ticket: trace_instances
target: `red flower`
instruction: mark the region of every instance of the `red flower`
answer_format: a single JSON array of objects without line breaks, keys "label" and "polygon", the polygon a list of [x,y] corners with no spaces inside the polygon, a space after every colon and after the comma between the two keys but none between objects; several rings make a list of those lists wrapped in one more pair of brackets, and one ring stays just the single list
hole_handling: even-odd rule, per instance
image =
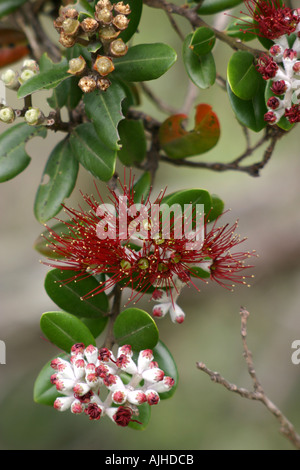
[{"label": "red flower", "polygon": [[274,40],[283,35],[289,35],[295,31],[298,23],[300,22],[300,18],[298,14],[294,14],[294,10],[284,5],[281,6],[279,0],[244,0],[246,6],[250,14],[254,21],[254,24],[250,23],[247,32],[252,30],[253,33],[259,36]]},{"label": "red flower", "polygon": [[137,422],[138,424],[142,424],[142,423],[136,420],[131,419],[133,414],[133,410],[130,407],[120,406],[117,411],[114,415],[113,418],[117,425],[124,427],[129,426],[127,425],[131,422]]},{"label": "red flower", "polygon": [[298,104],[293,104],[291,107],[286,109],[285,112],[285,116],[291,124],[292,123],[296,123],[300,122],[300,105]]},{"label": "red flower", "polygon": [[262,76],[264,80],[268,80],[275,77],[276,74],[279,68],[277,64],[271,57],[266,54],[265,54],[258,58],[256,67],[258,71]]}]

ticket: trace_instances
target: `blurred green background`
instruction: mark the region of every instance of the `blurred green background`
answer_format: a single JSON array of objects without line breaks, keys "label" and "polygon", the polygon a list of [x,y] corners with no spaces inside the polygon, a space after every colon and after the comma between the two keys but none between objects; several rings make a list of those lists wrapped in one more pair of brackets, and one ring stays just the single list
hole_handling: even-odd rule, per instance
[{"label": "blurred green background", "polygon": [[[176,395],[152,408],[152,419],[147,429],[141,432],[117,427],[106,418],[99,422],[91,422],[84,416],[75,416],[68,412],[61,413],[34,403],[32,397],[33,383],[40,369],[58,350],[45,341],[39,328],[39,319],[43,312],[57,309],[44,292],[43,283],[47,268],[39,263],[40,255],[31,247],[42,228],[33,215],[34,198],[46,160],[55,143],[61,139],[62,135],[50,133],[46,140],[36,139],[26,146],[33,161],[22,175],[0,186],[1,239],[0,248],[0,339],[6,342],[7,364],[0,367],[0,449],[122,449],[126,450],[149,449],[186,450],[237,449],[292,449],[290,443],[281,436],[277,422],[261,404],[243,399],[210,382],[208,377],[196,368],[196,362],[201,361],[239,386],[252,387],[242,355],[239,310],[242,305],[251,313],[248,325],[248,340],[258,375],[268,395],[300,430],[300,367],[291,363],[292,341],[300,338],[300,189],[299,180],[300,168],[298,127],[280,141],[271,160],[258,179],[236,172],[216,173],[205,170],[192,170],[161,164],[157,176],[154,193],[167,186],[169,191],[193,187],[204,188],[221,196],[230,212],[223,217],[230,222],[239,217],[239,234],[248,238],[244,249],[256,249],[260,256],[255,261],[254,279],[251,288],[239,287],[232,293],[215,284],[201,285],[201,292],[185,288],[179,302],[187,315],[183,325],[174,325],[167,317],[158,322],[161,337],[172,353],[178,366],[180,380]],[[188,83],[181,59],[181,41],[172,29],[165,12],[144,7],[143,18],[133,43],[166,42],[178,51],[178,61],[170,71],[148,86],[168,103],[179,108],[183,105]],[[204,156],[193,158],[208,161],[229,161],[244,151],[245,143],[240,126],[236,121],[224,91],[215,84],[210,90],[200,91],[194,105],[208,102],[219,116],[222,134],[218,145]],[[66,204],[76,206],[80,199],[79,189],[89,193],[93,192],[93,178],[81,168],[75,191]],[[232,53],[229,48],[218,43],[214,50],[218,73],[225,77],[227,63]],[[143,97],[141,108],[159,119],[165,119],[167,115],[157,111],[153,104]],[[34,96],[34,105],[40,105],[47,112],[46,98],[50,94],[44,92],[41,98]],[[191,32],[188,23],[178,17],[178,24],[185,34]],[[8,105],[17,106],[14,93],[8,91]],[[151,305],[145,297],[138,306],[150,311]],[[260,160],[262,153],[258,151],[250,161]],[[216,19],[221,27],[225,19],[223,15]],[[251,132],[251,138],[254,143],[260,136]],[[192,125],[193,111],[190,116]]]}]

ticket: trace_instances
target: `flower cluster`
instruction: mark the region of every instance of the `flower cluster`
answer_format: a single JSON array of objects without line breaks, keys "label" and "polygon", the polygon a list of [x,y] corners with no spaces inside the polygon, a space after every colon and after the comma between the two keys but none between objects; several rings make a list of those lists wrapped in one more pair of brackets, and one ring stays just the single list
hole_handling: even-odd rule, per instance
[{"label": "flower cluster", "polygon": [[[153,313],[160,317],[169,312],[173,321],[181,324],[185,315],[175,303],[183,287],[191,284],[196,286],[194,281],[198,278],[206,282],[208,277],[231,290],[235,283],[246,283],[246,277],[240,273],[249,267],[244,262],[254,253],[244,252],[231,253],[242,241],[235,233],[238,224],[217,227],[217,222],[209,229],[207,219],[202,214],[200,229],[191,230],[197,220],[196,210],[191,211],[190,219],[180,212],[175,215],[170,207],[163,203],[163,193],[159,195],[153,205],[148,197],[141,205],[134,202],[133,180],[128,186],[122,185],[122,193],[117,190],[111,190],[111,204],[99,204],[93,197],[83,196],[92,210],[87,211],[64,208],[70,217],[70,221],[63,221],[70,233],[59,234],[47,227],[50,233],[46,238],[56,260],[45,264],[53,267],[77,272],[66,282],[83,279],[89,276],[105,275],[105,279],[93,292],[87,292],[83,299],[93,296],[118,284],[123,288],[129,288],[131,292],[129,302],[146,293],[152,294],[152,299],[159,302]],[[158,219],[161,223],[156,225]],[[158,213],[163,220],[159,219]]]},{"label": "flower cluster", "polygon": [[132,418],[139,416],[139,405],[146,403],[152,406],[158,404],[160,400],[159,393],[168,392],[174,385],[174,379],[165,375],[154,360],[153,352],[148,349],[140,351],[136,364],[132,358],[132,350],[130,345],[119,346],[116,359],[112,352],[106,348],[99,349],[92,345],[86,347],[81,342],[72,346],[70,360],[59,358],[52,360],[51,367],[56,371],[51,377],[51,381],[62,396],[55,399],[54,408],[60,411],[70,409],[72,413],[77,414],[85,413],[92,420],[97,420],[106,415],[114,421],[117,425],[125,427],[132,421],[140,422]]},{"label": "flower cluster", "polygon": [[[267,101],[267,106],[268,110],[264,117],[265,121],[271,124],[276,124],[283,116],[292,124],[300,121],[300,9],[292,9],[280,4],[279,0],[273,0],[261,1],[249,0],[245,2],[254,21],[253,28],[259,36],[264,37],[273,41],[273,43],[269,50],[269,54],[262,55],[258,60],[257,65],[257,69],[262,76],[264,80],[270,82],[270,90],[272,94]],[[289,36],[295,33],[295,38],[292,45],[289,42]]]},{"label": "flower cluster", "polygon": [[54,26],[60,35],[59,41],[64,47],[69,48],[77,43],[88,45],[92,42],[99,41],[101,43],[97,50],[101,50],[101,55],[98,54],[96,58],[92,60],[92,68],[88,69],[87,64],[83,56],[76,57],[69,61],[69,68],[68,72],[73,75],[81,76],[78,84],[84,93],[88,93],[98,89],[104,91],[111,85],[110,81],[107,77],[114,69],[113,58],[124,56],[127,52],[128,48],[122,39],[118,37],[123,30],[127,29],[129,22],[128,15],[131,13],[130,6],[121,2],[113,4],[108,0],[99,0],[95,6],[94,18],[87,16],[80,21],[78,12],[75,8],[69,7],[60,7],[59,16],[54,22]]}]

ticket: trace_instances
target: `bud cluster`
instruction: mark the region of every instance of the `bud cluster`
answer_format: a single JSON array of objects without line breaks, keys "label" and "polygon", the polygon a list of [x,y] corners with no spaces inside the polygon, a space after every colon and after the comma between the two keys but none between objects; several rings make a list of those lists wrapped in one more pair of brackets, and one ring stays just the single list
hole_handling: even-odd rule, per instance
[{"label": "bud cluster", "polygon": [[159,393],[168,392],[174,385],[174,379],[165,375],[154,360],[153,353],[150,349],[140,351],[137,362],[133,362],[133,353],[130,344],[118,348],[117,357],[107,348],[98,348],[92,345],[86,347],[81,342],[72,346],[70,360],[58,358],[52,360],[51,367],[55,370],[55,374],[51,376],[51,381],[62,396],[55,399],[54,408],[60,411],[70,409],[73,414],[87,414],[90,420],[98,420],[105,415],[111,418],[117,425],[125,427],[132,421],[140,422],[132,418],[139,416],[139,405],[146,403],[152,406],[158,404],[160,400]]},{"label": "bud cluster", "polygon": [[131,13],[130,6],[121,2],[113,4],[108,0],[99,0],[95,6],[94,18],[87,17],[80,21],[77,10],[71,7],[65,7],[60,9],[60,15],[54,22],[54,26],[60,35],[59,42],[65,47],[69,48],[84,39],[87,45],[91,42],[98,40],[101,42],[101,56],[99,53],[93,62],[91,71],[88,68],[85,59],[80,56],[69,61],[69,73],[75,75],[82,76],[78,84],[84,93],[88,93],[98,89],[105,91],[111,85],[110,81],[107,77],[114,69],[113,58],[124,56],[127,52],[128,48],[122,39],[118,37],[122,31],[128,27],[129,21],[128,15]]}]

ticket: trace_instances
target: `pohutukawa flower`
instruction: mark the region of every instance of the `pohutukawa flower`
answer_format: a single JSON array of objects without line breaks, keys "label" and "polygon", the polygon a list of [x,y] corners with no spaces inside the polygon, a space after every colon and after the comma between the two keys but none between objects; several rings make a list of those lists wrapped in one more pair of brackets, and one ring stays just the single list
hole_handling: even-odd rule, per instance
[{"label": "pohutukawa flower", "polygon": [[[54,408],[60,411],[65,411],[69,409],[75,414],[85,413],[91,420],[98,420],[107,415],[119,426],[125,427],[132,421],[141,423],[132,417],[139,416],[138,407],[145,402],[152,406],[158,404],[160,400],[159,393],[168,392],[174,385],[174,379],[165,375],[154,360],[152,351],[148,349],[140,351],[136,364],[132,359],[132,350],[130,344],[119,347],[116,359],[111,351],[106,348],[99,349],[91,345],[85,347],[81,343],[73,345],[69,360],[59,358],[52,360],[51,367],[57,372],[51,376],[50,381],[63,396],[57,398],[54,403]],[[123,383],[121,372],[126,372],[131,377],[128,383]],[[100,398],[103,389],[107,390],[106,397],[102,402]],[[117,408],[113,405],[122,405]]]},{"label": "pohutukawa flower", "polygon": [[[60,235],[52,230],[49,245],[61,259],[44,263],[50,266],[77,272],[75,276],[71,276],[65,283],[100,274],[106,276],[95,290],[85,293],[83,299],[91,297],[118,284],[131,290],[129,301],[139,298],[148,292],[159,305],[154,310],[153,315],[163,317],[168,311],[173,321],[181,324],[184,319],[184,312],[176,305],[176,301],[183,287],[190,284],[196,287],[196,278],[207,283],[206,279],[197,274],[197,267],[211,274],[211,280],[217,280],[221,285],[220,278],[237,282],[237,273],[248,267],[243,263],[252,255],[248,252],[231,253],[242,241],[235,235],[236,223],[231,227],[217,227],[215,222],[211,230],[202,214],[200,218],[194,206],[189,217],[181,213],[176,215],[166,204],[162,204],[164,191],[160,193],[152,204],[149,196],[138,205],[134,201],[134,179],[130,178],[129,185],[121,184],[121,190],[110,190],[111,195],[109,203],[104,203],[99,193],[100,205],[94,197],[83,196],[90,210],[77,210],[65,207],[66,212],[70,218],[70,222],[62,221],[69,229],[69,234]],[[242,276],[239,282],[246,283]]]}]

